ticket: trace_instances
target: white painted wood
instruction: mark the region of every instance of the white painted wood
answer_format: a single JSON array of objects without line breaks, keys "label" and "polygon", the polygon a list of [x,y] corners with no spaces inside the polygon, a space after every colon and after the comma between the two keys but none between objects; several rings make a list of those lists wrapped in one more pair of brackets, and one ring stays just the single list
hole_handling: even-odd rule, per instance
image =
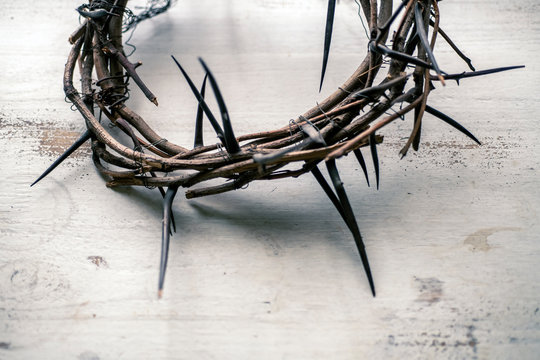
[{"label": "white painted wood", "polygon": [[[349,157],[338,162],[365,240],[377,287],[377,298],[372,298],[349,232],[311,177],[250,185],[247,190],[188,201],[179,196],[173,206],[179,230],[172,240],[164,299],[156,300],[160,238],[160,197],[157,190],[135,189],[109,190],[94,169],[86,146],[33,189],[28,184],[85,129],[81,118],[63,101],[61,77],[69,46],[66,39],[78,21],[73,2],[4,2],[0,14],[0,151],[3,155],[0,202],[0,359],[435,359],[536,359],[540,351],[539,204],[538,93],[540,38],[537,1],[445,1],[441,3],[442,25],[480,69],[525,63],[526,69],[439,87],[430,97],[431,103],[456,118],[484,142],[480,148],[446,125],[426,117],[420,150],[399,161],[398,152],[410,130],[410,120],[387,127],[380,151],[382,180],[380,192],[366,187],[359,166]],[[147,103],[134,88],[131,103],[164,137],[187,146],[191,145],[195,103],[168,55],[175,54],[196,78],[203,76],[195,58],[202,55],[214,71],[225,95],[237,134],[279,127],[337,87],[353,70],[368,45],[353,2],[340,2],[323,94],[317,92],[323,41],[325,2],[260,0],[256,1],[181,1],[169,12],[139,25],[132,38],[138,49],[131,58],[145,62],[139,71],[159,98],[159,109]],[[450,72],[466,69],[440,38],[438,45],[439,63]]]}]

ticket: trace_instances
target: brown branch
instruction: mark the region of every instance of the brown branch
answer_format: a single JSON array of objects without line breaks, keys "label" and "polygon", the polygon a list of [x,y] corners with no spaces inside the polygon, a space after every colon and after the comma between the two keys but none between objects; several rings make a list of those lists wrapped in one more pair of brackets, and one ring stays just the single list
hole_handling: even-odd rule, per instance
[{"label": "brown branch", "polygon": [[102,49],[103,52],[110,56],[121,64],[121,65],[131,77],[135,82],[147,98],[149,100],[157,106],[158,105],[157,98],[149,89],[144,82],[139,76],[136,71],[136,68],[142,64],[140,62],[136,64],[131,63],[112,43],[106,43]]},{"label": "brown branch", "polygon": [[79,38],[85,34],[87,25],[88,25],[88,20],[85,20],[69,37],[68,42],[73,45]]},{"label": "brown branch", "polygon": [[332,160],[340,157],[350,152],[359,147],[361,143],[366,141],[371,134],[415,108],[419,104],[423,97],[420,97],[406,107],[387,117],[382,120],[361,133],[350,140],[346,142],[336,150],[330,153],[326,156],[325,161]]}]

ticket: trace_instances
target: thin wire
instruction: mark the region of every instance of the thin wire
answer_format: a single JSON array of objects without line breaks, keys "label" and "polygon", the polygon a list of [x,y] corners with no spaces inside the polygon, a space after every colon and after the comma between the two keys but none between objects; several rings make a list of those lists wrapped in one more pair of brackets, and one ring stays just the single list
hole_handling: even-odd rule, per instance
[{"label": "thin wire", "polygon": [[128,54],[126,54],[126,57],[130,57],[137,49],[135,45],[134,45],[129,42],[131,39],[133,35],[135,30],[136,30],[137,24],[135,24],[132,28],[130,33],[128,37],[125,41],[125,45],[131,47],[132,49],[132,51]]},{"label": "thin wire", "polygon": [[[136,46],[135,46],[128,41],[130,41],[137,26],[140,22],[158,15],[168,10],[177,0],[148,0],[146,6],[136,8],[144,9],[137,14],[127,7],[123,8],[122,32],[127,33],[130,29],[131,32],[124,44],[133,49],[126,57],[131,56],[136,50]],[[104,0],[95,0],[88,4],[82,4],[79,8],[91,11],[103,9],[110,13],[121,7],[110,3]],[[79,16],[79,22],[81,22],[81,16]]]},{"label": "thin wire", "polygon": [[219,153],[225,161],[229,161],[231,160],[231,156],[230,155],[226,150],[221,144],[222,143],[217,143],[216,146],[219,152]]},{"label": "thin wire", "polygon": [[123,33],[134,27],[140,22],[147,19],[154,17],[168,10],[175,2],[174,0],[149,0],[143,11],[135,15],[130,9],[129,12],[128,17],[123,25]]},{"label": "thin wire", "polygon": [[358,0],[355,0],[356,5],[357,3],[358,9],[358,15],[360,19],[365,32],[366,37],[369,41],[370,37],[369,34],[363,20],[363,18],[361,14],[361,5]]},{"label": "thin wire", "polygon": [[299,127],[295,120],[294,119],[290,119],[289,122],[289,133],[291,137],[294,133],[292,127],[294,125],[298,127]]}]

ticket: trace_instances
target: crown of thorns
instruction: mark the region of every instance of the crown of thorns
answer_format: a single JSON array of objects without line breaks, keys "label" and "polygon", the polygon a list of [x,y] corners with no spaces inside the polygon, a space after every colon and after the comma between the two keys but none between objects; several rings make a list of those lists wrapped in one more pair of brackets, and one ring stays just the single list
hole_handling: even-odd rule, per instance
[{"label": "crown of thorns", "polygon": [[[364,244],[351,206],[337,168],[336,159],[353,152],[362,168],[369,186],[365,160],[360,149],[367,146],[371,152],[378,189],[379,177],[377,146],[383,139],[376,133],[387,125],[411,112],[413,121],[411,133],[400,152],[404,157],[412,144],[414,150],[419,148],[422,119],[425,113],[433,115],[480,144],[477,138],[452,118],[427,104],[428,97],[435,83],[468,78],[523,67],[515,66],[476,71],[471,62],[439,26],[439,9],[437,0],[403,0],[394,12],[391,0],[361,0],[359,4],[369,24],[370,36],[367,55],[357,69],[341,87],[316,106],[278,129],[238,136],[234,132],[225,102],[213,73],[203,60],[199,59],[206,73],[200,91],[176,58],[172,57],[198,101],[195,125],[194,147],[190,149],[170,142],[155,132],[144,119],[126,105],[128,97],[128,82],[131,78],[150,101],[157,105],[157,99],[135,71],[140,64],[129,61],[123,49],[122,31],[134,26],[137,22],[161,13],[170,7],[172,1],[155,1],[138,17],[126,8],[127,0],[95,0],[76,9],[85,20],[69,39],[72,45],[65,68],[63,83],[65,94],[85,120],[87,131],[31,185],[37,183],[81,145],[91,139],[92,159],[99,172],[108,179],[107,187],[134,186],[158,187],[163,199],[162,246],[157,296],[161,297],[167,263],[170,234],[176,230],[171,206],[179,187],[187,188],[186,197],[192,198],[221,193],[242,188],[253,180],[270,180],[312,173],[347,225],[355,241],[373,296],[375,288]],[[433,53],[434,45],[440,34],[472,71],[449,75],[440,69]],[[323,83],[330,48],[336,0],[328,0],[328,6],[320,87]],[[125,145],[115,138],[97,118],[96,110],[127,135],[132,143]],[[204,116],[208,119],[218,138],[218,143],[204,145],[202,133]],[[221,119],[221,125],[204,99],[208,80],[216,99]],[[73,75],[78,60],[81,79],[81,91],[73,86]],[[191,188],[195,185],[216,178],[224,179],[223,184]],[[384,66],[388,71],[383,80],[374,85],[375,77]],[[326,166],[331,186],[318,167],[322,162]],[[397,24],[390,47],[387,43],[390,27]]]}]

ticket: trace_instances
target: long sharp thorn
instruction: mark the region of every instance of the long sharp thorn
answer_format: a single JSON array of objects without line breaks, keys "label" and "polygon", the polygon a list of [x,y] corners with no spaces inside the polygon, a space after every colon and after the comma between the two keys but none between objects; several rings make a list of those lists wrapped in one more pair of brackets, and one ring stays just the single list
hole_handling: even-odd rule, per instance
[{"label": "long sharp thorn", "polygon": [[420,120],[420,124],[418,124],[418,130],[413,140],[412,144],[415,151],[418,151],[421,137],[421,121],[418,117],[420,110],[421,105],[419,105],[415,108],[414,115],[414,119],[415,125]]},{"label": "long sharp thorn", "polygon": [[388,20],[383,26],[379,28],[379,33],[377,37],[377,42],[387,33],[390,28],[390,27],[397,17],[403,8],[407,5],[408,1],[402,1],[392,15]]},{"label": "long sharp thorn", "polygon": [[379,178],[380,180],[379,171],[379,163],[377,150],[376,145],[376,137],[374,131],[369,137],[369,142],[372,158],[376,176],[376,185],[377,191],[379,188]]},{"label": "long sharp thorn", "polygon": [[432,115],[433,115],[442,120],[453,127],[467,136],[474,141],[479,145],[481,145],[481,142],[471,133],[464,127],[456,121],[445,114],[439,111],[428,105],[427,104],[425,111]]},{"label": "long sharp thorn", "polygon": [[225,102],[219,88],[214,76],[202,58],[199,58],[199,60],[206,72],[208,76],[209,80],[217,101],[221,114],[225,139],[225,143],[227,151],[232,154],[240,152],[240,147],[236,138],[233,131],[230,119]]},{"label": "long sharp thorn", "polygon": [[[315,167],[312,172],[318,182],[334,205],[349,229],[352,233],[365,269],[373,296],[375,296],[374,282],[373,281],[364,245],[353,213],[351,208],[346,214],[341,202],[337,197],[318,168],[319,167]],[[348,202],[345,191],[343,188],[343,195]],[[339,175],[336,175],[340,184]]]},{"label": "long sharp thorn", "polygon": [[168,187],[164,200],[163,198],[163,209],[162,232],[162,244],[161,251],[160,268],[158,288],[158,298],[162,297],[165,275],[167,264],[169,248],[170,237],[169,230],[170,224],[172,203],[179,187],[175,185],[172,185]]},{"label": "long sharp thorn", "polygon": [[348,222],[345,215],[341,204],[339,200],[329,185],[317,166],[315,166],[311,171],[315,178],[335,207],[348,226],[349,226]]},{"label": "long sharp thorn", "polygon": [[374,283],[365,247],[352,209],[341,180],[334,160],[330,160],[325,163],[337,194],[341,203],[346,220],[345,220],[352,232],[366,275],[368,279],[371,291],[374,297],[376,296]]},{"label": "long sharp thorn", "polygon": [[388,89],[392,87],[397,84],[404,82],[410,75],[406,74],[394,79],[382,82],[378,85],[363,89],[356,92],[350,95],[353,99],[367,98],[371,100],[377,98],[383,94]]},{"label": "long sharp thorn", "polygon": [[[515,66],[501,67],[489,69],[478,71],[469,72],[465,72],[457,74],[447,74],[443,77],[448,80],[459,80],[465,78],[481,76],[501,72],[522,68],[526,67],[523,65],[518,65],[520,66]],[[432,81],[437,79],[431,78]]]},{"label": "long sharp thorn", "polygon": [[320,86],[319,93],[322,89],[322,87],[326,69],[329,55],[331,41],[332,35],[334,18],[335,12],[336,0],[329,0],[328,3],[327,16],[326,20],[325,35],[323,58],[322,68],[321,75]]},{"label": "long sharp thorn", "polygon": [[173,55],[170,55],[182,73],[187,82],[198,101],[200,106],[202,107],[204,112],[208,118],[218,137],[223,143],[225,143],[223,130],[221,128],[215,117],[210,110],[204,99],[195,86],[191,79],[180,64]]},{"label": "long sharp thorn", "polygon": [[[203,127],[203,117],[204,111],[201,105],[199,104],[197,111],[196,119],[195,132],[194,146],[195,148],[200,147],[204,145],[203,139],[203,135],[202,131]],[[205,74],[205,76],[202,84],[200,93],[203,99],[204,99],[205,95],[207,78],[208,78],[208,74]]]},{"label": "long sharp thorn", "polygon": [[367,183],[368,187],[370,186],[368,173],[367,171],[367,167],[363,156],[360,150],[361,149],[355,149],[353,152],[357,159],[364,173]]},{"label": "long sharp thorn", "polygon": [[413,34],[410,39],[407,43],[405,49],[404,48],[404,53],[408,54],[412,54],[417,46],[419,41],[419,37],[415,27],[413,30]]},{"label": "long sharp thorn", "polygon": [[[169,228],[169,232],[171,236],[173,231],[176,232],[176,227],[174,215],[171,208],[171,217],[172,231]],[[158,187],[158,189],[163,198],[165,198],[166,194],[165,189],[164,191],[163,187]],[[150,172],[151,176],[153,177],[157,177],[157,176],[154,172]]]},{"label": "long sharp thorn", "polygon": [[347,216],[340,201],[318,168],[319,167],[315,167],[311,172],[315,177],[320,186],[321,186],[328,197],[334,205],[336,209],[339,213],[354,237],[355,230],[355,226],[351,224],[351,218]]},{"label": "long sharp thorn", "polygon": [[33,186],[37,183],[51,172],[68,157],[83,144],[90,139],[91,135],[90,131],[86,130],[80,138],[76,141],[57,159],[29,186]]},{"label": "long sharp thorn", "polygon": [[444,86],[444,78],[440,69],[437,63],[434,55],[426,35],[425,26],[422,16],[422,11],[419,3],[416,3],[414,10],[415,18],[417,33],[428,56],[433,66],[433,68],[437,73],[438,77]]},{"label": "long sharp thorn", "polygon": [[384,45],[378,44],[371,42],[370,45],[370,50],[379,53],[383,54],[391,58],[416,65],[421,66],[425,68],[433,69],[432,65],[428,63],[413,56],[393,50]]}]

